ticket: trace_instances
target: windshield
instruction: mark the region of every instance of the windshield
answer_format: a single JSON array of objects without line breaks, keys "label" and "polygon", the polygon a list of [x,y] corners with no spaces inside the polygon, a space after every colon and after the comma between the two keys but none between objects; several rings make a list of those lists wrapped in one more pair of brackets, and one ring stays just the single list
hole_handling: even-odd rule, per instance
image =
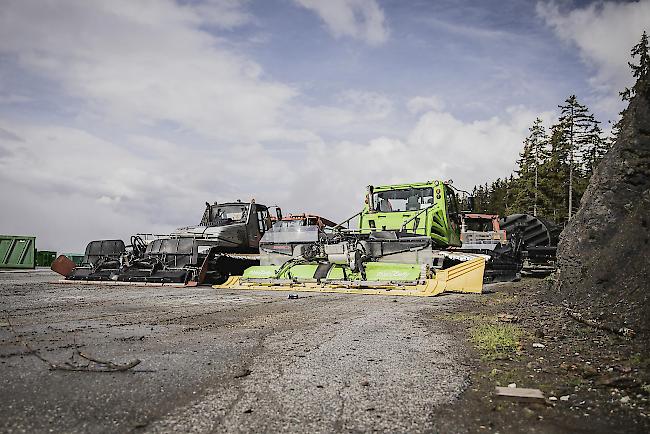
[{"label": "windshield", "polygon": [[201,223],[211,225],[222,225],[236,223],[246,222],[248,214],[249,204],[241,203],[243,204],[214,205],[207,208]]},{"label": "windshield", "polygon": [[493,224],[491,219],[466,219],[465,224],[468,231],[477,231],[484,232],[493,231]]},{"label": "windshield", "polygon": [[433,188],[428,187],[426,188],[414,188],[399,190],[393,190],[374,193],[373,197],[375,206],[375,211],[382,212],[411,211],[415,211],[432,206],[434,202],[433,192]]}]

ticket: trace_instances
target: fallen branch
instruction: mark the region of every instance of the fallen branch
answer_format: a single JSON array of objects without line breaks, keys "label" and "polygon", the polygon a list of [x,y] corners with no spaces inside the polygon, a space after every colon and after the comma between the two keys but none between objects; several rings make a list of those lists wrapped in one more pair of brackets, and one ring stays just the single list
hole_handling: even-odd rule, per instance
[{"label": "fallen branch", "polygon": [[121,371],[130,369],[138,365],[138,364],[142,362],[138,359],[134,359],[133,361],[123,364],[116,364],[110,361],[102,361],[95,358],[86,354],[77,351],[77,354],[81,357],[91,362],[101,365],[105,366],[112,371]]},{"label": "fallen branch", "polygon": [[[62,363],[52,361],[45,357],[37,350],[31,347],[27,341],[23,340],[21,336],[14,329],[8,315],[6,318],[10,330],[18,341],[27,349],[27,354],[32,355],[44,363],[48,365],[50,370],[78,371],[83,372],[116,372],[129,370],[142,362],[138,358],[124,364],[117,364],[110,361],[103,361],[83,353],[77,350],[71,355],[70,360]],[[76,363],[74,360],[76,355],[90,362],[86,364]]]},{"label": "fallen branch", "polygon": [[567,311],[568,316],[581,323],[592,327],[616,334],[623,337],[627,339],[631,339],[636,335],[635,331],[629,328],[623,327],[619,328],[615,328],[607,325],[601,322],[591,319],[584,318],[582,314],[569,310]]}]

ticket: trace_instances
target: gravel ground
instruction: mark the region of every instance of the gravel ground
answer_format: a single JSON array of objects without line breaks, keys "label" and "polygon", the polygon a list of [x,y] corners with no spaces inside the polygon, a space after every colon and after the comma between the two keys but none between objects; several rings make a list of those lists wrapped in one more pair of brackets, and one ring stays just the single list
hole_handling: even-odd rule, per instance
[{"label": "gravel ground", "polygon": [[[53,284],[57,276],[49,272],[0,273],[0,402],[0,432],[131,432],[261,432],[406,431],[414,433],[434,429],[436,409],[456,399],[466,387],[470,370],[464,346],[452,337],[444,321],[435,320],[435,314],[451,313],[471,295],[449,295],[425,299],[421,298],[302,293],[298,299],[288,299],[286,292],[238,292],[201,288],[170,288],[74,285]],[[48,369],[48,365],[27,352],[21,340],[53,362],[65,362],[77,349],[96,358],[123,363],[137,358],[143,361],[132,370],[117,373],[69,372]]]},{"label": "gravel ground", "polygon": [[[524,279],[519,282],[503,283],[492,286],[494,292],[480,297],[467,299],[451,314],[432,313],[434,321],[447,321],[447,330],[457,335],[459,341],[466,341],[479,324],[506,325],[518,328],[522,332],[516,350],[498,359],[486,358],[487,353],[477,349],[470,377],[471,385],[452,406],[440,406],[435,416],[436,421],[435,430],[444,433],[548,433],[559,434],[580,433],[599,434],[622,433],[650,433],[650,354],[642,337],[626,339],[616,334],[581,323],[570,317],[564,307],[553,303],[552,280]],[[495,386],[506,386],[513,383],[519,387],[540,389],[547,399],[540,402],[512,401],[495,396]]]}]

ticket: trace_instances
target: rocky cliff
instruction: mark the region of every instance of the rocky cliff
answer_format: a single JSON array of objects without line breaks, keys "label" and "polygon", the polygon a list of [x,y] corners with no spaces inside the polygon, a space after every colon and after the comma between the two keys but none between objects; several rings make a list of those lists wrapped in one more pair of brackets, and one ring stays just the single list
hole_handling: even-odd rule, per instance
[{"label": "rocky cliff", "polygon": [[579,210],[562,233],[558,247],[558,278],[556,289],[561,300],[592,318],[597,319],[610,326],[631,328],[641,335],[637,338],[650,342],[650,243],[649,239],[650,205],[650,86],[638,86],[637,94],[631,101],[623,117],[618,139],[597,168],[583,197]]}]

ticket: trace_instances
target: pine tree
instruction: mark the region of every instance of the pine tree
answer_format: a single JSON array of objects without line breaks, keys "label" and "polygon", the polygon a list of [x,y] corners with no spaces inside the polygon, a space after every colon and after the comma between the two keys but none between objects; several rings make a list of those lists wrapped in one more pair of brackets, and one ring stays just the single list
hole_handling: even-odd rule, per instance
[{"label": "pine tree", "polygon": [[586,106],[582,105],[577,99],[575,95],[572,95],[565,100],[565,105],[558,106],[561,110],[561,115],[559,119],[559,124],[565,133],[564,135],[568,141],[568,219],[571,219],[573,213],[574,197],[574,191],[576,184],[574,178],[586,176],[583,155],[592,145],[600,140],[600,132],[599,123],[589,111]]},{"label": "pine tree", "polygon": [[[612,125],[612,127],[610,135],[607,139],[607,144],[608,148],[612,148],[611,147],[616,141],[620,132],[621,123],[622,117]],[[624,110],[618,114],[622,116]]]},{"label": "pine tree", "polygon": [[[627,88],[622,92],[619,93],[624,101],[629,101],[636,93],[643,92],[648,90],[650,74],[650,53],[647,33],[644,31],[638,44],[633,47],[631,51],[631,55],[633,59],[639,56],[639,64],[636,65],[629,61],[628,64],[632,70],[633,77],[637,79],[634,86],[631,88]],[[639,88],[643,85],[643,89]]]},{"label": "pine tree", "polygon": [[583,151],[583,164],[584,174],[588,181],[591,176],[595,168],[602,159],[612,145],[611,141],[607,140],[602,137],[602,131],[597,123],[594,123],[591,128],[587,133],[585,139]]},{"label": "pine tree", "polygon": [[537,215],[540,198],[540,193],[539,188],[541,167],[545,162],[548,157],[548,137],[541,119],[537,118],[532,126],[529,130],[530,134],[524,141],[524,148],[517,163],[519,168],[516,172],[519,178],[510,180],[513,199],[511,202],[514,208],[527,211],[532,209],[535,216]]},{"label": "pine tree", "polygon": [[505,187],[506,189],[504,209],[502,215],[508,215],[513,213],[517,208],[515,201],[517,194],[517,186],[516,179],[512,173],[508,179],[507,179]]},{"label": "pine tree", "polygon": [[490,185],[486,182],[484,186],[483,187],[483,206],[481,207],[481,211],[486,212],[487,212],[490,207]]},{"label": "pine tree", "polygon": [[[650,56],[647,32],[644,31],[641,37],[640,42],[631,49],[631,56],[633,59],[639,56],[639,64],[636,65],[631,62],[627,62],[632,71],[632,75],[636,78],[635,85],[631,88],[626,88],[619,93],[623,101],[629,101],[638,91],[643,92],[648,90],[650,74]],[[620,131],[622,118],[626,110],[624,108],[619,114],[620,116],[618,120],[612,127],[612,133],[609,142],[610,148],[616,140]]]},{"label": "pine tree", "polygon": [[542,167],[543,181],[540,185],[541,196],[548,199],[548,204],[543,213],[551,217],[556,221],[561,221],[565,219],[567,214],[568,194],[568,177],[569,167],[568,162],[569,150],[568,141],[565,136],[565,132],[561,124],[556,124],[551,127],[549,142],[550,149],[548,158]]},{"label": "pine tree", "polygon": [[[530,135],[524,141],[518,164],[517,177],[498,179],[491,184],[475,187],[475,200],[477,211],[496,213],[504,215],[515,212],[528,212],[532,208],[534,214],[544,215],[558,222],[571,218],[574,204],[579,201],[588,184],[595,168],[614,142],[620,128],[620,121],[614,124],[612,138],[604,141],[599,123],[584,105],[580,104],[573,94],[560,106],[561,116],[558,123],[551,126],[547,136],[539,118],[530,130]],[[650,93],[650,53],[647,33],[644,32],[639,43],[633,47],[631,54],[633,59],[638,58],[638,64],[629,63],[636,81],[633,87],[620,93],[625,102],[640,93]]]},{"label": "pine tree", "polygon": [[536,120],[529,130],[529,136],[523,141],[523,148],[517,163],[516,177],[512,175],[477,188],[476,195],[481,197],[474,202],[481,205],[475,209],[485,212],[503,215],[521,212],[550,217],[557,221],[563,221],[567,219],[585,191],[594,168],[603,157],[610,145],[603,139],[599,123],[584,105],[580,104],[574,95],[567,99],[565,106],[561,106],[563,115],[556,124],[551,126],[549,137],[540,118]]}]

